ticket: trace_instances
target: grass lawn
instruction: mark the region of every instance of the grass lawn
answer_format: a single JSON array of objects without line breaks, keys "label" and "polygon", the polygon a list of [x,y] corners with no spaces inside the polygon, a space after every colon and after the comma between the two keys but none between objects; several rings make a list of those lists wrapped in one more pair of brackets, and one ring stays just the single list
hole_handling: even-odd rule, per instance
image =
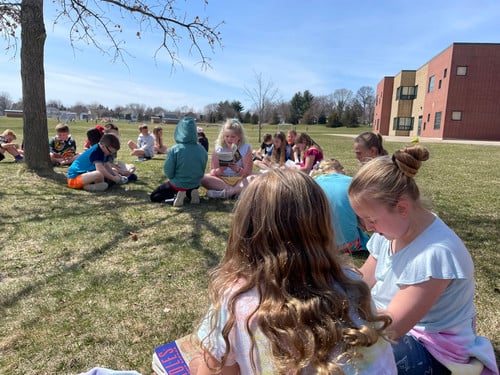
[{"label": "grass lawn", "polygon": [[[60,181],[41,178],[28,172],[8,155],[0,164],[0,245],[0,374],[76,374],[97,366],[119,369],[134,369],[144,374],[151,374],[151,357],[154,347],[188,333],[207,308],[206,288],[208,272],[221,258],[231,223],[233,201],[210,200],[202,194],[201,205],[176,208],[149,202],[149,193],[165,180],[163,172],[164,155],[137,165],[138,182],[116,187],[102,194],[70,189]],[[476,270],[476,304],[478,316],[478,332],[492,339],[499,359],[500,347],[500,282],[498,240],[500,229],[500,147],[435,143],[428,143],[431,156],[417,175],[417,182],[434,210],[463,239],[474,259]],[[326,156],[333,156],[342,161],[348,174],[352,175],[358,167],[352,151],[352,138],[331,135],[338,132],[357,134],[367,129],[333,129],[311,125],[307,131],[324,149]],[[135,159],[126,151],[126,140],[137,138],[137,125],[118,121],[123,147],[118,159],[130,163]],[[80,150],[83,145],[86,131],[93,123],[77,122],[69,126]],[[0,118],[0,129],[12,128],[22,138],[22,120]],[[218,126],[203,126],[212,147],[218,131]],[[258,147],[256,126],[247,125],[246,130],[254,148]],[[164,136],[168,146],[172,145],[175,125],[165,125]],[[391,153],[404,144],[386,142],[386,147]],[[53,135],[56,122],[49,122],[49,134]],[[262,131],[273,133],[277,128],[269,126]],[[363,257],[355,256],[355,262],[360,265]],[[138,233],[135,241],[129,233]],[[55,168],[62,174],[65,168]]]}]

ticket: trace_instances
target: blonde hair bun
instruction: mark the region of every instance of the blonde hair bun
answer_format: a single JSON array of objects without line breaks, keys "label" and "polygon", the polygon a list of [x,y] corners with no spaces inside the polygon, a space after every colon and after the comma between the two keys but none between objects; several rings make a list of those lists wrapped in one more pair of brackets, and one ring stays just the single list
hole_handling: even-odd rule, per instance
[{"label": "blonde hair bun", "polygon": [[413,178],[417,173],[423,162],[429,159],[429,154],[428,150],[424,147],[420,145],[416,145],[412,146],[406,147],[393,153],[392,159],[394,163],[401,172],[408,177]]}]

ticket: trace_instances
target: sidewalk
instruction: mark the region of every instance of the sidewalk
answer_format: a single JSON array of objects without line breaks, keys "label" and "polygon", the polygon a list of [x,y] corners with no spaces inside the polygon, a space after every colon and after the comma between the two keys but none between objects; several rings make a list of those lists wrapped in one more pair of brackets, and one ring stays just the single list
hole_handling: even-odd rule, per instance
[{"label": "sidewalk", "polygon": [[[419,137],[419,143],[447,143],[462,144],[479,145],[496,146],[500,146],[500,141],[487,141],[471,140],[449,139],[444,140],[439,138],[433,138]],[[392,136],[385,136],[384,134],[383,139],[384,141],[391,142],[412,143],[414,137]],[[353,139],[357,136],[356,135],[348,134],[334,134],[330,134],[328,135],[336,136],[349,137]]]}]

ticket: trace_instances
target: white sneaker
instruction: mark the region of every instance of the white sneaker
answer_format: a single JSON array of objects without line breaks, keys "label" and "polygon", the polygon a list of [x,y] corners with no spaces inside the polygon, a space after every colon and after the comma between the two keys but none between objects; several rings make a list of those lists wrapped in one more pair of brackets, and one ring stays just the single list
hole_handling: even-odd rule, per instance
[{"label": "white sneaker", "polygon": [[221,199],[225,199],[226,197],[226,191],[224,190],[208,190],[207,192],[207,196],[210,198]]},{"label": "white sneaker", "polygon": [[198,189],[193,189],[191,192],[191,204],[199,204],[200,202],[199,192]]},{"label": "white sneaker", "polygon": [[89,191],[95,192],[98,191],[104,191],[108,188],[108,184],[105,182],[102,182],[98,183],[94,183],[86,185],[83,188],[84,190]]},{"label": "white sneaker", "polygon": [[184,191],[178,191],[174,200],[173,205],[175,207],[179,207],[183,206],[185,197],[186,197],[186,192]]}]

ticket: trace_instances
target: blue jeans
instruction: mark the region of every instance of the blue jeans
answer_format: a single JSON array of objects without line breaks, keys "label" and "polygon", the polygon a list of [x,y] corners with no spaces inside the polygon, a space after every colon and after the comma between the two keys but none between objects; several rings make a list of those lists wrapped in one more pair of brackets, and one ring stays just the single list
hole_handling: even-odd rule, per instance
[{"label": "blue jeans", "polygon": [[452,373],[443,365],[434,358],[420,342],[410,335],[406,335],[398,339],[396,343],[392,345],[393,352],[398,370],[398,375],[448,375]]}]

